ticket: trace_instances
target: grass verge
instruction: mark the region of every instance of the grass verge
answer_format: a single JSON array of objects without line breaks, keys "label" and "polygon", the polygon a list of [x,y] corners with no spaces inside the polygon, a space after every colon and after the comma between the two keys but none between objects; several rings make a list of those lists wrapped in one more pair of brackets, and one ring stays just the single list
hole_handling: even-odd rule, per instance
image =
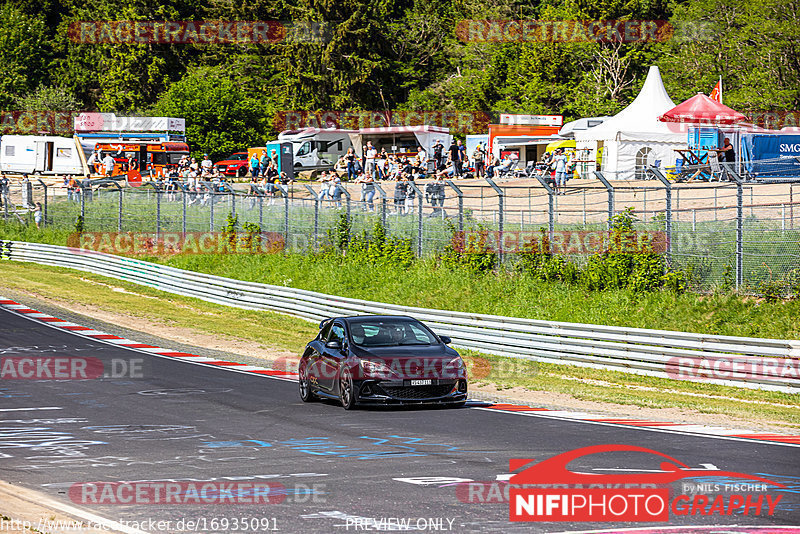
[{"label": "grass verge", "polygon": [[[690,411],[728,416],[745,422],[772,424],[795,428],[800,427],[800,396],[780,393],[748,390],[702,383],[680,382],[602,370],[545,364],[530,361],[498,357],[462,350],[469,367],[474,385],[493,384],[502,390],[514,387],[535,391],[564,394],[576,399],[622,406]],[[226,338],[242,340],[299,354],[307,340],[316,333],[315,324],[276,313],[242,310],[213,304],[196,299],[174,295],[125,282],[67,269],[4,261],[0,265],[3,275],[2,286],[11,290],[27,292],[67,304],[72,303],[94,307],[130,317],[131,324],[122,325],[133,329],[147,321],[189,329]]]}]

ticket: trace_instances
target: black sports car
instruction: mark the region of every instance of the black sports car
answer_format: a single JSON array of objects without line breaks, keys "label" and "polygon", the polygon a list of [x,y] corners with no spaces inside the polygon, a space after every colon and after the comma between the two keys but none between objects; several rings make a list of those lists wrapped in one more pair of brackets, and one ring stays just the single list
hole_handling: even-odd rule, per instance
[{"label": "black sports car", "polygon": [[299,386],[301,399],[306,402],[321,398],[339,399],[345,409],[351,409],[357,404],[448,404],[458,406],[465,404],[467,393],[467,372],[463,361],[455,350],[446,346],[451,340],[445,336],[438,336],[418,320],[403,316],[350,316],[325,319],[321,322],[319,335],[307,345],[299,364]]}]

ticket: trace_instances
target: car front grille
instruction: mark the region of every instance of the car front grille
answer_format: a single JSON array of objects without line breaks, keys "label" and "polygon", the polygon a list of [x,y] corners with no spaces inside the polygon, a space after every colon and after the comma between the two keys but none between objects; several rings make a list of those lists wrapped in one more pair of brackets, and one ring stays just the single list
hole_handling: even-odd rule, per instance
[{"label": "car front grille", "polygon": [[455,383],[444,384],[421,386],[394,386],[378,385],[379,392],[396,399],[407,400],[418,400],[436,398],[445,396],[453,390]]}]

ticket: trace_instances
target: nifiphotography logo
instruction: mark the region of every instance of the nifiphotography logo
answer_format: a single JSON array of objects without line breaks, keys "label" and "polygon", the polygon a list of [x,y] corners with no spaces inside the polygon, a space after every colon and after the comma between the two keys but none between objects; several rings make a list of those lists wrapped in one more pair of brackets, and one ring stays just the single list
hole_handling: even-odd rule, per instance
[{"label": "nifiphotography logo", "polygon": [[[671,513],[675,515],[729,516],[735,513],[772,516],[782,496],[765,493],[767,486],[782,488],[786,486],[758,476],[716,469],[693,469],[676,459],[654,450],[635,446],[608,444],[582,448],[560,454],[535,464],[512,476],[509,481],[511,485],[509,494],[510,522],[667,522]],[[566,466],[579,458],[596,453],[632,452],[651,454],[662,458],[659,472],[628,474],[603,474],[572,472]],[[716,495],[713,499],[707,495],[697,494],[689,495],[681,493],[670,498],[670,488],[665,485],[684,479],[716,477],[746,479],[759,484],[733,484],[740,492]],[[528,464],[534,460],[511,460],[512,470]],[[765,492],[756,497],[746,491],[759,490]]]}]

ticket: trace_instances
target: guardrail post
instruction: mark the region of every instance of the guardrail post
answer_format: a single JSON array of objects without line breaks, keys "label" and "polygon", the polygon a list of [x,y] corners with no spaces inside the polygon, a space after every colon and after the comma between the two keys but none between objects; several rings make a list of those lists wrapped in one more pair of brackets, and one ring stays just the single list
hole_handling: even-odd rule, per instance
[{"label": "guardrail post", "polygon": [[485,176],[485,179],[489,184],[498,194],[499,212],[498,222],[499,224],[499,238],[498,255],[500,264],[503,264],[503,247],[502,245],[504,242],[503,238],[504,234],[504,193],[501,188],[497,186],[491,178]]},{"label": "guardrail post", "polygon": [[595,175],[607,189],[608,201],[608,216],[607,227],[610,231],[612,224],[612,222],[615,210],[615,199],[614,188],[606,178],[602,172],[603,171],[594,171]]},{"label": "guardrail post", "polygon": [[548,206],[549,216],[548,223],[549,239],[551,243],[554,235],[554,198],[556,191],[546,182],[542,176],[537,175],[536,178],[545,189],[548,194]]},{"label": "guardrail post", "polygon": [[319,206],[320,202],[319,198],[313,188],[307,184],[302,184],[308,191],[314,201],[314,243],[315,251],[318,247],[318,240],[319,218]]},{"label": "guardrail post", "polygon": [[418,206],[417,235],[417,251],[418,257],[422,257],[423,245],[423,201],[424,197],[421,191],[412,180],[408,180],[408,186],[414,190],[416,199]]},{"label": "guardrail post", "polygon": [[735,272],[736,278],[736,290],[738,291],[743,285],[743,211],[743,181],[740,175],[734,171],[734,165],[728,162],[722,164],[732,179],[736,182],[737,188],[737,209],[736,232]]},{"label": "guardrail post", "polygon": [[461,233],[464,229],[463,212],[463,191],[450,180],[445,180],[446,184],[455,191],[458,198],[458,228]]},{"label": "guardrail post", "polygon": [[378,191],[381,198],[381,223],[384,228],[386,228],[387,203],[387,195],[385,191],[375,182],[374,186]]},{"label": "guardrail post", "polygon": [[236,217],[236,203],[235,199],[236,197],[235,192],[230,186],[226,184],[226,186],[229,190],[230,192],[231,206],[231,210],[232,216]]},{"label": "guardrail post", "polygon": [[665,215],[665,229],[667,236],[667,260],[671,265],[672,259],[672,243],[673,239],[672,230],[672,184],[658,167],[652,166],[646,169],[646,170],[663,184],[665,188],[665,200],[666,204]]}]

